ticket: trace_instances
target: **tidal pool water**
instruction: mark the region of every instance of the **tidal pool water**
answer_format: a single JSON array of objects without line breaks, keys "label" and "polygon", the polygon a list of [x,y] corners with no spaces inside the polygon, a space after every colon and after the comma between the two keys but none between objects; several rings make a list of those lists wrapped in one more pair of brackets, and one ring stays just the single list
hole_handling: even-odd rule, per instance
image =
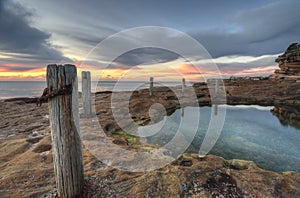
[{"label": "tidal pool water", "polygon": [[[236,106],[224,105],[218,108],[226,108],[226,113],[225,122],[220,135],[209,154],[212,154],[224,157],[226,159],[241,159],[254,161],[258,166],[268,170],[280,172],[285,171],[293,171],[300,172],[300,129],[289,125],[282,125],[278,118],[269,111],[274,107],[249,106],[241,105]],[[176,110],[171,116],[165,116],[163,120],[152,125],[142,126],[138,129],[140,133],[147,134],[147,131],[151,132],[149,136],[145,138],[148,143],[155,144],[162,147],[172,142],[174,150],[178,149],[182,145],[180,141],[174,142],[174,136],[179,134],[187,139],[192,140],[185,152],[198,153],[207,131],[211,115],[214,114],[212,107],[187,107],[185,108]],[[195,136],[193,131],[196,125]],[[200,119],[198,119],[197,115],[200,115]]]}]

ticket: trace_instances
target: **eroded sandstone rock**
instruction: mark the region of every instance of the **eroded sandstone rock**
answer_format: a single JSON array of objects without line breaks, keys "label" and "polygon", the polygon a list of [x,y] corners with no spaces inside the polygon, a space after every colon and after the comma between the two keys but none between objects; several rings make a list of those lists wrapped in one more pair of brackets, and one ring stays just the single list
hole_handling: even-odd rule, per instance
[{"label": "eroded sandstone rock", "polygon": [[276,70],[274,75],[271,77],[277,79],[275,78],[286,79],[293,78],[299,80],[300,80],[300,44],[296,43],[292,43],[286,50],[282,55],[278,56],[278,58],[274,61],[277,62],[280,69],[278,69]]}]

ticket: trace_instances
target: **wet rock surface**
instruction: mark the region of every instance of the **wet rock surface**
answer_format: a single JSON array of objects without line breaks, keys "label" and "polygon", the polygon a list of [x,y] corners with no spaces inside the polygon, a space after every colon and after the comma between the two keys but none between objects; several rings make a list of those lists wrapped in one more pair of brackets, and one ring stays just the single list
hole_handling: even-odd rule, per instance
[{"label": "wet rock surface", "polygon": [[278,105],[280,106],[275,106],[271,111],[273,114],[277,116],[280,122],[284,125],[288,125],[292,126],[296,128],[300,128],[299,119],[300,121],[300,107],[292,106],[282,106]]}]

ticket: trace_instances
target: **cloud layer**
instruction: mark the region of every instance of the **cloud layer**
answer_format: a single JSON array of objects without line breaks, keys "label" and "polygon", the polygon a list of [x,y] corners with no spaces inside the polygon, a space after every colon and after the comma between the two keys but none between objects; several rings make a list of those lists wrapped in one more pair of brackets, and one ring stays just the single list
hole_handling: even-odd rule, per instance
[{"label": "cloud layer", "polygon": [[21,63],[29,63],[33,66],[34,63],[38,64],[47,62],[51,61],[55,62],[66,61],[70,61],[70,59],[64,57],[62,53],[58,50],[53,47],[48,41],[51,35],[51,34],[42,31],[30,25],[30,21],[33,16],[33,13],[25,9],[19,4],[13,2],[13,1],[4,0],[0,2],[0,45],[0,50],[1,52],[0,57],[7,57],[0,59],[0,64],[5,61],[5,63],[12,62],[16,64]]},{"label": "cloud layer", "polygon": [[[0,68],[2,73],[6,71],[10,74],[14,72],[33,71],[37,68],[41,68],[50,63],[74,62],[80,63],[91,49],[107,37],[122,30],[139,26],[163,26],[173,28],[186,33],[193,37],[206,48],[222,72],[227,75],[236,74],[236,75],[260,73],[266,75],[271,72],[275,65],[274,60],[291,42],[300,42],[300,0],[256,0],[245,2],[235,0],[226,2],[220,1],[191,1],[187,2],[173,1],[141,1],[135,0],[128,2],[118,0],[112,1],[102,1],[92,0],[87,3],[83,3],[79,0],[71,1],[63,1],[55,0],[51,1],[29,0],[25,1],[17,0],[0,0]],[[153,66],[153,64],[168,63],[172,64],[179,59],[179,55],[162,49],[145,48],[131,51],[119,56],[109,68],[121,71],[139,65],[146,65]],[[176,35],[169,34],[165,36],[171,37],[176,41]],[[87,63],[94,60],[86,60]],[[159,35],[158,39],[163,39]]]},{"label": "cloud layer", "polygon": [[266,54],[277,54],[282,52],[291,43],[300,41],[300,1],[294,0],[289,0],[287,1],[281,1],[273,3],[258,8],[247,10],[239,11],[230,19],[228,26],[232,28],[227,29],[217,28],[211,30],[192,32],[191,35],[204,45],[212,55],[214,57],[233,55],[243,55],[258,56]]}]

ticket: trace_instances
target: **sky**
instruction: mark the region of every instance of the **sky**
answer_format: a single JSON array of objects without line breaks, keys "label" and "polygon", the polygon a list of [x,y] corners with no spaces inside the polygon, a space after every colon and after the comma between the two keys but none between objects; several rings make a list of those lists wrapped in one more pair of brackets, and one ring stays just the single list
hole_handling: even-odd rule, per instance
[{"label": "sky", "polygon": [[[142,80],[151,76],[163,81],[177,80],[184,77],[192,81],[198,81],[203,77],[208,78],[219,74],[211,67],[212,63],[217,67],[223,77],[236,76],[254,76],[261,75],[266,76],[272,74],[277,67],[274,61],[276,57],[285,51],[289,44],[300,41],[300,0],[256,0],[250,1],[230,0],[226,1],[218,0],[203,1],[197,0],[184,1],[168,0],[159,0],[147,1],[139,0],[121,1],[111,0],[107,1],[95,0],[82,1],[76,0],[67,0],[63,1],[53,0],[49,1],[33,0],[0,0],[0,80],[45,80],[46,73],[45,69],[48,64],[55,63],[60,64],[69,63],[74,64],[78,67],[79,75],[81,70],[91,70],[93,79],[112,80],[124,79],[131,80]],[[169,49],[146,47],[140,47],[118,55],[112,62],[106,56],[108,51],[123,49],[132,44],[140,44],[142,39],[147,39],[159,44],[167,44],[175,48],[180,47],[182,52],[189,52],[191,47],[187,44],[178,43],[184,35],[193,39],[200,44],[203,49],[200,53],[184,56]],[[139,34],[118,38],[114,45],[107,44],[106,49],[98,50],[97,46],[122,32],[145,26],[152,27],[151,31],[143,32]],[[157,33],[157,27],[169,28],[169,30]]]}]

